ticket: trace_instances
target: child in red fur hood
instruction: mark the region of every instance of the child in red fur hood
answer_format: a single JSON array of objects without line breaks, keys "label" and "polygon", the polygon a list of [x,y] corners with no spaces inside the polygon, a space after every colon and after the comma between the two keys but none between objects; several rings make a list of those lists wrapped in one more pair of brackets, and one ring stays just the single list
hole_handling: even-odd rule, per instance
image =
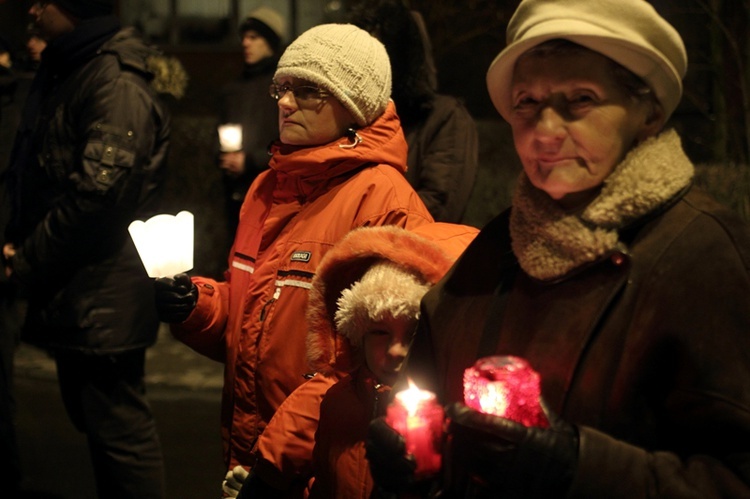
[{"label": "child in red fur hood", "polygon": [[239,497],[252,497],[272,494],[276,497],[326,497],[369,498],[373,484],[365,456],[364,441],[370,420],[385,413],[387,394],[404,359],[419,316],[419,302],[424,293],[441,278],[478,232],[474,227],[435,222],[410,231],[393,226],[356,228],[325,255],[312,282],[307,313],[308,330],[307,357],[315,375],[286,399],[259,439],[253,472],[242,488]]}]

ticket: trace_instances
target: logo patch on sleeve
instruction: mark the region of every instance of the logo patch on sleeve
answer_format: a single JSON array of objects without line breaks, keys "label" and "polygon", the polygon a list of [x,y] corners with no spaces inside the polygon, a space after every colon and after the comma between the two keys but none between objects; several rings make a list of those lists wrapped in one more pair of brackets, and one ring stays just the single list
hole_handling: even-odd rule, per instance
[{"label": "logo patch on sleeve", "polygon": [[291,256],[291,261],[294,262],[309,262],[311,258],[311,252],[307,251],[295,251]]}]

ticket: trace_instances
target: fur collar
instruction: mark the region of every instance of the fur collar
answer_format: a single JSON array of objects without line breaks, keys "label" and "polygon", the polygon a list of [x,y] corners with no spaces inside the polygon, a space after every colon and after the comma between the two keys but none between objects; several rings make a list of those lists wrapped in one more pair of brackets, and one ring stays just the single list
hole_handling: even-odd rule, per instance
[{"label": "fur collar", "polygon": [[683,151],[678,134],[673,129],[650,138],[630,151],[623,161],[606,180],[600,193],[582,212],[566,213],[544,192],[533,186],[522,172],[513,200],[510,221],[510,229],[513,250],[523,270],[532,277],[542,280],[550,280],[559,278],[584,265],[596,261],[621,246],[618,230],[662,206],[690,183],[694,173],[694,167]]}]

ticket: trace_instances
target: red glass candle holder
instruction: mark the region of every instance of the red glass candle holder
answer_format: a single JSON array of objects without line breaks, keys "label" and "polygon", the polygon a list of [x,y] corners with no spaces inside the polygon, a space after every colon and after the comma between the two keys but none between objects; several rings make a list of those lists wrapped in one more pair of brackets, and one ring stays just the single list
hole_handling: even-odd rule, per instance
[{"label": "red glass candle holder", "polygon": [[540,403],[540,377],[523,358],[509,356],[493,356],[479,359],[474,366],[465,370],[463,382],[464,386],[464,404],[481,412],[501,416],[527,426],[549,427],[549,423]]},{"label": "red glass candle holder", "polygon": [[434,393],[420,389],[411,383],[409,389],[401,391],[395,395],[394,400],[387,409],[386,422],[405,438],[406,452],[414,456],[416,463],[415,475],[420,476],[430,475],[439,471],[441,464],[441,446],[444,416],[443,408],[438,404]]}]

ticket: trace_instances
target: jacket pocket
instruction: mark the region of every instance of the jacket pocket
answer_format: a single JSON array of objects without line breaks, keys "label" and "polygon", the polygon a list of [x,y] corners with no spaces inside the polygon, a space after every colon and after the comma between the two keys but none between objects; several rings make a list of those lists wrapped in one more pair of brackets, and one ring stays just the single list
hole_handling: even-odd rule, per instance
[{"label": "jacket pocket", "polygon": [[110,131],[92,135],[84,147],[83,156],[83,174],[80,185],[81,190],[105,192],[110,190],[126,172],[134,167],[135,159],[135,154],[130,143],[129,135],[124,132]]}]

